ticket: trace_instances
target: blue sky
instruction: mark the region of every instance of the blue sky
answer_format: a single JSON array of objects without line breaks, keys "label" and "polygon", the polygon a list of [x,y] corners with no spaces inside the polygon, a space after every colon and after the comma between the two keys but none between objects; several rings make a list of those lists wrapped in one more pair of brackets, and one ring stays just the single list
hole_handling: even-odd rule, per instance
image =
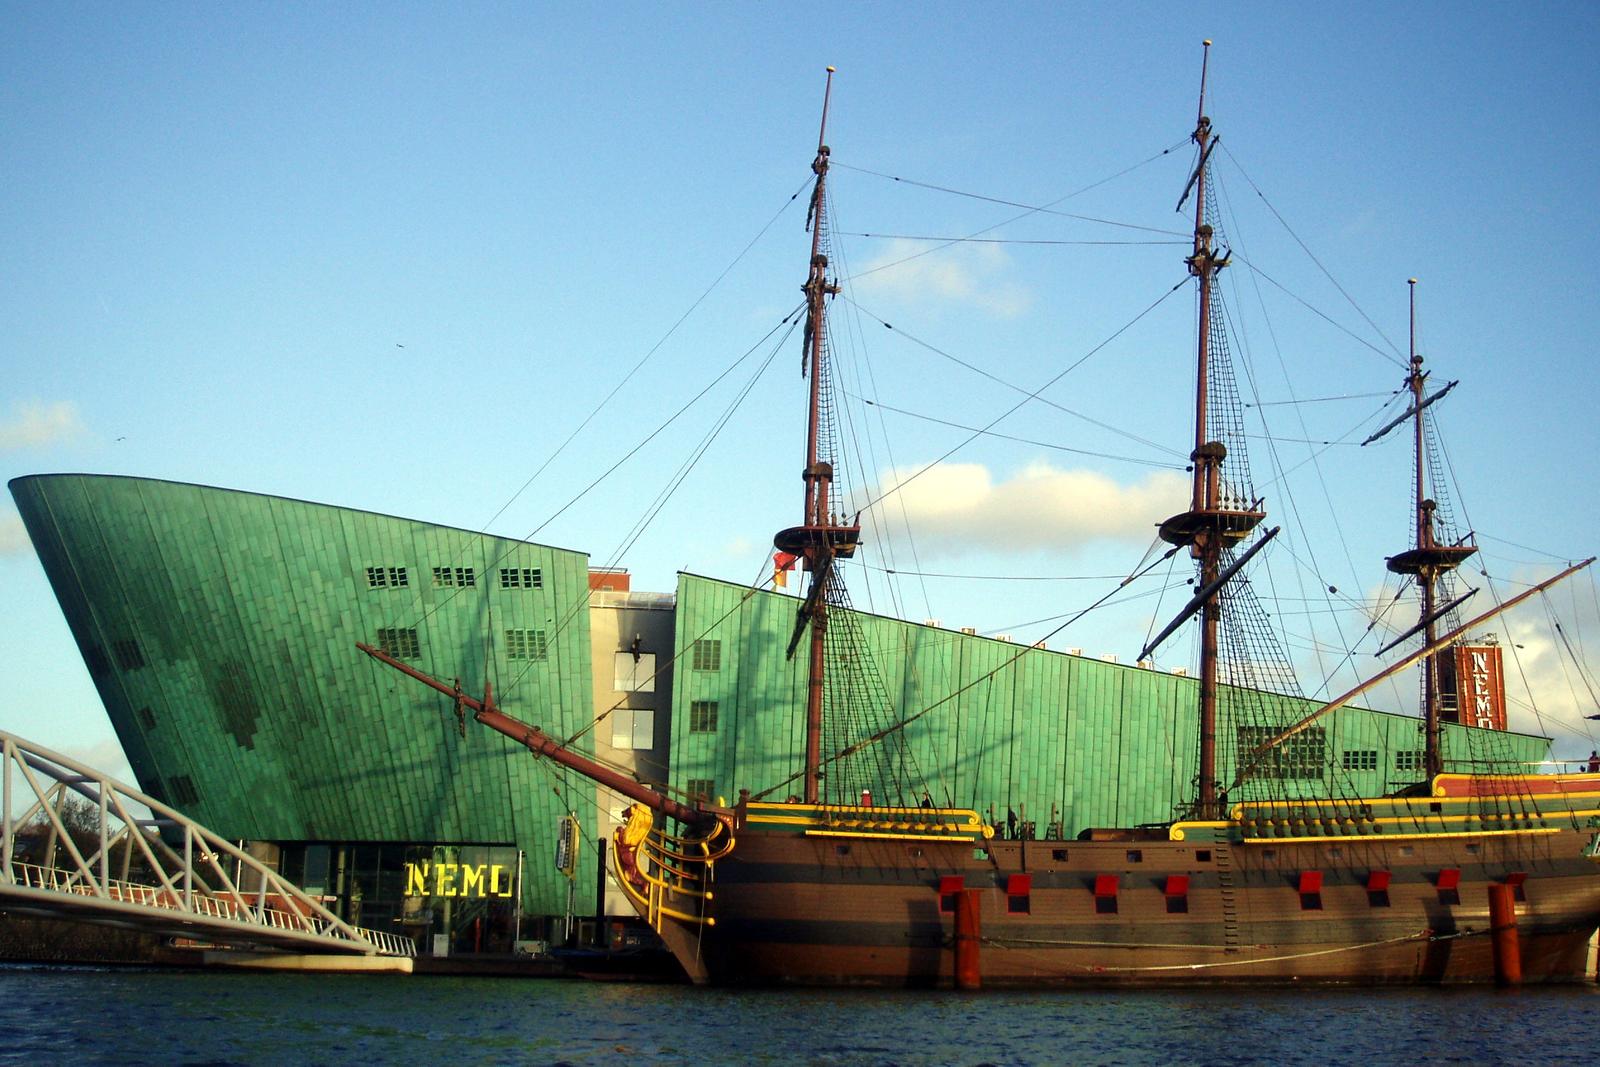
[{"label": "blue sky", "polygon": [[[939,457],[1012,406],[1017,395],[932,350],[1030,390],[1093,355],[996,429],[1027,441],[978,440],[883,505],[854,590],[857,606],[1032,640],[1104,592],[1137,563],[1164,513],[1189,439],[1193,297],[1182,289],[1118,333],[1183,278],[1183,247],[1179,233],[1203,37],[1214,39],[1208,109],[1224,141],[1217,168],[1237,262],[1227,273],[1237,349],[1278,451],[1252,456],[1257,483],[1286,534],[1269,559],[1274,606],[1309,691],[1340,686],[1325,670],[1365,623],[1312,623],[1300,599],[1331,583],[1358,600],[1379,595],[1383,557],[1406,547],[1406,448],[1304,445],[1349,434],[1401,383],[1408,277],[1419,276],[1419,346],[1441,376],[1463,381],[1439,413],[1463,509],[1502,592],[1599,548],[1589,490],[1600,472],[1591,383],[1600,273],[1598,9],[1592,5],[820,5],[811,10],[760,5],[7,5],[0,54],[5,283],[0,290],[0,475],[86,470],[192,481],[358,507],[473,528],[490,526],[631,567],[637,588],[670,589],[677,569],[748,581],[760,571],[771,532],[798,519],[801,453],[798,337],[790,339],[642,538],[619,559],[623,536],[770,350],[757,344],[798,301],[808,248],[799,199],[815,146],[825,64],[837,66],[830,130],[836,261],[848,282],[832,325],[846,385],[862,442],[853,485],[866,488]],[[0,503],[0,727],[117,768],[110,727],[9,501]],[[1586,754],[1592,701],[1538,606],[1510,624],[1542,717],[1519,720]],[[1183,599],[1171,589],[1077,622],[1050,643],[1132,659],[1154,619]],[[550,516],[753,345],[753,355],[615,476]],[[1584,575],[1552,599],[1577,643],[1596,626],[1595,583]],[[526,492],[516,491],[641,359],[640,369]],[[947,576],[887,582],[878,568],[1057,580],[999,582]],[[1118,227],[993,203],[1047,204]],[[1183,664],[1193,644],[1181,638],[1160,653],[1163,667]],[[1413,685],[1375,692],[1378,706],[1404,707]],[[926,242],[981,232],[1006,244]]]}]

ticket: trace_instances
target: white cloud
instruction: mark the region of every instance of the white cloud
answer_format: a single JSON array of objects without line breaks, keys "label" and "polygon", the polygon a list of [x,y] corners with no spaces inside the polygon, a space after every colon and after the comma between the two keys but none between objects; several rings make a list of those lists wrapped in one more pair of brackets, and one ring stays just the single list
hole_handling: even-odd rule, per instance
[{"label": "white cloud", "polygon": [[75,761],[127,784],[136,785],[134,776],[120,743],[112,736],[86,745],[73,745],[62,750],[62,754]]},{"label": "white cloud", "polygon": [[13,513],[0,516],[0,558],[30,554],[33,550],[29,537],[19,516]]},{"label": "white cloud", "polygon": [[1505,625],[1514,646],[1503,650],[1510,729],[1550,735],[1559,754],[1570,755],[1579,747],[1592,747],[1598,725],[1585,719],[1586,714],[1600,714],[1589,686],[1599,676],[1594,663],[1585,661],[1583,633],[1593,634],[1596,621],[1592,607],[1580,619],[1568,616],[1559,620],[1581,662],[1575,664],[1548,617],[1531,604],[1511,613]]},{"label": "white cloud", "polygon": [[885,297],[909,303],[957,304],[980,309],[998,317],[1009,318],[1022,314],[1032,305],[1033,296],[1025,286],[1004,277],[1011,265],[1010,257],[999,246],[982,244],[960,244],[931,251],[924,243],[895,239],[856,275],[855,288],[866,299]]},{"label": "white cloud", "polygon": [[42,447],[71,440],[83,434],[84,430],[76,405],[68,400],[46,405],[37,401],[15,405],[13,416],[0,424],[0,453]]},{"label": "white cloud", "polygon": [[[906,485],[884,507],[903,507],[920,543],[935,547],[968,547],[1012,551],[1063,550],[1096,540],[1150,541],[1157,523],[1183,509],[1190,481],[1179,472],[1154,472],[1134,485],[1123,485],[1096,471],[1060,469],[1039,460],[999,483],[981,463],[950,463],[937,465]],[[891,487],[915,471],[887,471],[882,484]]]}]

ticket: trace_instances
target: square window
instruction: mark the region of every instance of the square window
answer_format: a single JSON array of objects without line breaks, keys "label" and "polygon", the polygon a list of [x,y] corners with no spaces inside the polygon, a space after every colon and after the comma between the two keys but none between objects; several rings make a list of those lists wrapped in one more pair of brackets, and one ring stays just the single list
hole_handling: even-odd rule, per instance
[{"label": "square window", "polygon": [[468,567],[447,567],[432,567],[433,585],[437,588],[463,588],[475,586],[475,569]]},{"label": "square window", "polygon": [[501,568],[499,572],[499,580],[501,589],[537,589],[542,588],[542,571],[538,568]]},{"label": "square window", "polygon": [[1322,910],[1322,896],[1320,892],[1303,892],[1299,894],[1301,910]]},{"label": "square window", "polygon": [[111,669],[110,663],[104,649],[98,645],[91,645],[85,649],[84,653],[86,664],[92,676],[97,677],[103,677],[109,673]]},{"label": "square window", "polygon": [[1142,862],[1142,850],[1133,849],[1135,850],[1127,850],[1126,854],[1127,862],[1132,863],[1138,863]]},{"label": "square window", "polygon": [[415,628],[379,628],[377,635],[377,644],[380,650],[397,659],[415,659],[420,657],[420,644],[418,632]]},{"label": "square window", "polygon": [[1064,848],[1052,850],[1052,860],[1058,862],[1067,862],[1070,850]]},{"label": "square window", "polygon": [[1095,909],[1097,914],[1118,914],[1118,898],[1115,896],[1097,896],[1095,899]]},{"label": "square window", "polygon": [[408,586],[408,576],[406,567],[394,566],[370,566],[365,569],[369,588],[404,588]]},{"label": "square window", "polygon": [[721,664],[721,641],[714,639],[701,639],[694,642],[692,648],[692,669],[698,671],[719,671]]},{"label": "square window", "polygon": [[1202,863],[1207,863],[1211,862],[1212,854],[1210,849],[1200,849],[1196,851],[1196,861]]},{"label": "square window", "polygon": [[156,721],[151,708],[147,707],[141,707],[137,712],[137,716],[141,724],[146,731],[155,729],[156,725]]},{"label": "square window", "polygon": [[718,701],[692,701],[690,708],[690,732],[696,732],[707,733],[716,731],[718,722]]},{"label": "square window", "polygon": [[654,746],[653,734],[654,712],[650,709],[614,709],[610,715],[612,726],[611,744],[615,749],[648,750]]},{"label": "square window", "polygon": [[1372,771],[1378,768],[1378,750],[1344,750],[1342,754],[1342,765],[1344,770],[1365,771]]},{"label": "square window", "polygon": [[1187,895],[1181,896],[1168,895],[1165,899],[1167,913],[1172,914],[1176,914],[1187,913],[1189,909]]},{"label": "square window", "polygon": [[169,780],[173,803],[181,805],[192,805],[198,802],[198,795],[191,778],[187,776],[175,776]]},{"label": "square window", "polygon": [[713,779],[692,778],[687,780],[686,790],[692,799],[708,801],[714,796],[715,786]]},{"label": "square window", "polygon": [[545,660],[547,655],[547,645],[546,632],[541,629],[507,629],[505,633],[508,659],[539,661]]},{"label": "square window", "polygon": [[139,670],[147,664],[136,640],[127,639],[113,642],[113,652],[119,667],[125,671]]},{"label": "square window", "polygon": [[656,657],[654,653],[619,651],[614,654],[613,679],[613,690],[620,692],[653,693],[656,686]]},{"label": "square window", "polygon": [[[1267,750],[1253,773],[1258,777],[1283,780],[1322,779],[1325,759],[1326,730],[1322,727],[1308,727]],[[1236,728],[1235,741],[1238,753],[1250,752],[1260,748],[1276,737],[1282,731],[1276,726],[1240,726]]]},{"label": "square window", "polygon": [[1027,895],[1007,895],[1007,911],[1011,914],[1031,914],[1031,897]]}]

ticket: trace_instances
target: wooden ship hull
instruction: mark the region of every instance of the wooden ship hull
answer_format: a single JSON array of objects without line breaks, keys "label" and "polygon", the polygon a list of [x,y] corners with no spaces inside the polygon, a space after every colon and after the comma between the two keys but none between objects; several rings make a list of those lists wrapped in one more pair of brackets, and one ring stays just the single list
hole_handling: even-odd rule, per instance
[{"label": "wooden ship hull", "polygon": [[[957,983],[957,894],[977,891],[977,973],[983,987],[1248,983],[1452,984],[1490,982],[1501,974],[1490,911],[1492,886],[1510,887],[1517,967],[1524,983],[1576,981],[1588,974],[1590,942],[1600,924],[1600,871],[1590,856],[1600,785],[1594,794],[1569,798],[1511,828],[1476,833],[1455,828],[1473,817],[1425,812],[1440,825],[1405,834],[1377,819],[1346,825],[1338,815],[1297,827],[1248,812],[1223,824],[1179,824],[1168,830],[1091,832],[1089,841],[955,839],[914,829],[927,813],[912,809],[788,830],[766,823],[786,806],[761,804],[762,815],[734,813],[732,849],[704,865],[661,858],[661,849],[686,855],[659,834],[643,847],[652,857],[627,884],[640,914],[658,930],[692,980],[702,984],[949,987]],[[1423,797],[1406,805],[1426,809],[1439,802]],[[872,822],[855,830],[838,826],[843,821]],[[1499,821],[1499,813],[1485,812],[1476,821]]]}]

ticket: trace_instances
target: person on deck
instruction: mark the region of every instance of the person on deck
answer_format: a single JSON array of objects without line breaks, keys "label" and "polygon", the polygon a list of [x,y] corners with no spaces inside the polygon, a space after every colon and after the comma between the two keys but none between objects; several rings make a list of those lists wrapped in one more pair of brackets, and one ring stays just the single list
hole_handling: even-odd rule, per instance
[{"label": "person on deck", "polygon": [[1592,750],[1587,765],[1587,772],[1593,774],[1600,773],[1600,751]]}]

